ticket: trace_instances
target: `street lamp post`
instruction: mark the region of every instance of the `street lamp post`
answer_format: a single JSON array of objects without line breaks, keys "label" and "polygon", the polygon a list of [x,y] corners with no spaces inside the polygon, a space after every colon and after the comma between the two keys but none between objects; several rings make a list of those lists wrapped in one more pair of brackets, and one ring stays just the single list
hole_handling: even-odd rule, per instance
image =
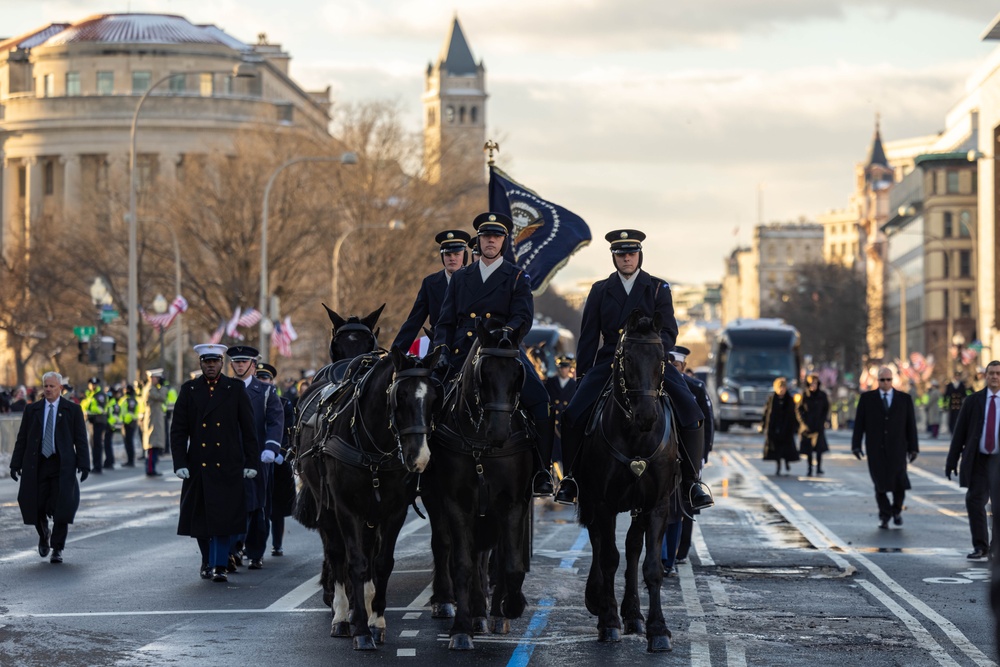
[{"label": "street lamp post", "polygon": [[[153,304],[154,311],[158,314],[164,314],[167,310],[168,306],[166,298],[160,292],[155,298]],[[159,347],[160,351],[159,355],[160,359],[159,364],[161,369],[165,367],[164,342],[164,327],[159,325]]]},{"label": "street lamp post", "polygon": [[[148,220],[162,225],[170,234],[173,246],[175,263],[175,295],[180,297],[182,285],[182,269],[179,243],[177,235],[172,226],[166,220],[153,218]],[[175,319],[176,323],[176,361],[174,377],[174,386],[179,387],[183,382],[183,313],[178,312]],[[161,350],[163,350],[163,341],[161,341]],[[161,358],[161,368],[163,363]]]},{"label": "street lamp post", "polygon": [[902,270],[890,264],[886,264],[896,275],[899,282],[900,298],[900,358],[904,363],[907,359],[907,311],[906,296],[907,284],[906,277]]},{"label": "street lamp post", "polygon": [[259,335],[259,351],[264,362],[269,361],[270,346],[268,337],[273,330],[268,305],[269,292],[268,277],[268,221],[269,199],[272,187],[278,175],[287,168],[299,163],[312,162],[320,162],[337,163],[343,165],[353,165],[358,163],[357,154],[350,152],[346,152],[338,156],[308,156],[289,159],[281,164],[273,171],[266,184],[263,201],[261,221],[261,261],[259,308],[261,315]]},{"label": "street lamp post", "polygon": [[[104,380],[104,364],[99,361],[103,359],[103,334],[102,330],[103,320],[103,311],[112,304],[112,297],[106,285],[100,277],[96,277],[89,290],[92,302],[97,310],[98,314],[96,322],[96,330],[98,369],[98,377],[103,387]],[[92,341],[89,349],[94,348]]]},{"label": "street lamp post", "polygon": [[[137,201],[135,170],[136,172],[136,145],[137,123],[142,106],[154,89],[163,83],[177,76],[186,76],[187,72],[176,72],[164,76],[152,83],[140,98],[134,112],[130,130],[128,240],[128,325],[127,382],[137,381],[138,361],[138,293],[137,224]],[[244,78],[256,76],[254,72],[245,68],[245,63],[239,63],[231,70],[203,72],[207,74],[230,74],[236,78]]]},{"label": "street lamp post", "polygon": [[332,264],[331,309],[336,312],[339,306],[339,285],[338,281],[339,273],[338,267],[340,250],[347,237],[354,231],[367,230],[383,230],[387,229],[391,231],[405,229],[405,224],[402,220],[393,219],[386,225],[364,225],[348,229],[339,236],[335,244],[332,256]]}]

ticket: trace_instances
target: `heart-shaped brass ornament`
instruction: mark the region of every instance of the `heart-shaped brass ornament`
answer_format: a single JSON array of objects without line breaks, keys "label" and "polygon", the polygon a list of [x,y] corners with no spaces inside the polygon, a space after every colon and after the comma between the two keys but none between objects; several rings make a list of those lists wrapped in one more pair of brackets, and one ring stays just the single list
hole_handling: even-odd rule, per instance
[{"label": "heart-shaped brass ornament", "polygon": [[630,462],[629,466],[634,475],[638,478],[642,476],[645,471],[647,467],[647,462],[643,460],[635,460]]}]

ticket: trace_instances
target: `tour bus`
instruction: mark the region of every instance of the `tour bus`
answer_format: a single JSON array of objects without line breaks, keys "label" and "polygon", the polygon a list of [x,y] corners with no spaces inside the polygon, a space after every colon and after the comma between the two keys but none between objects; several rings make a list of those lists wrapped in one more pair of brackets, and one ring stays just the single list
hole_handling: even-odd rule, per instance
[{"label": "tour bus", "polygon": [[528,353],[529,358],[535,362],[536,369],[543,380],[557,374],[556,365],[556,358],[568,354],[575,354],[575,336],[571,331],[557,324],[543,323],[537,320],[521,342]]},{"label": "tour bus", "polygon": [[764,404],[773,390],[773,381],[780,376],[788,379],[789,391],[797,394],[801,365],[800,335],[796,328],[778,318],[765,319],[739,319],[732,322],[717,334],[712,346],[708,387],[715,400],[714,405],[716,429],[725,433],[731,425],[753,426],[762,422]]}]

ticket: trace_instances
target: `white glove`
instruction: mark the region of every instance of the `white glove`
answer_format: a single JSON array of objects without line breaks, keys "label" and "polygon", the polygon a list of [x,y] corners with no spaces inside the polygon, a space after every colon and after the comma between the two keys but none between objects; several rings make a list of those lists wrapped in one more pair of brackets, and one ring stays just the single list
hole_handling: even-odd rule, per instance
[{"label": "white glove", "polygon": [[281,465],[284,461],[284,457],[279,453],[274,459],[274,463],[278,465]]},{"label": "white glove", "polygon": [[190,473],[188,468],[179,468],[175,473],[178,478],[183,479],[190,479]]},{"label": "white glove", "polygon": [[255,478],[258,472],[254,469],[249,468],[245,468],[243,471],[244,478],[251,479]]},{"label": "white glove", "polygon": [[268,449],[264,449],[261,454],[261,463],[273,463],[276,458],[274,452]]}]

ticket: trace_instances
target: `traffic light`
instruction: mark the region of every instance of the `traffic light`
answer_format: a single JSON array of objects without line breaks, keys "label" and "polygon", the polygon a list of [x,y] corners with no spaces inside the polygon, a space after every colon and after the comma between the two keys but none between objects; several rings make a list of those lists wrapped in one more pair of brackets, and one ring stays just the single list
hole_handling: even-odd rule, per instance
[{"label": "traffic light", "polygon": [[105,338],[102,342],[102,356],[106,359],[105,363],[112,364],[115,362],[116,346],[116,341]]},{"label": "traffic light", "polygon": [[78,341],[78,361],[83,364],[89,364],[89,341]]}]

